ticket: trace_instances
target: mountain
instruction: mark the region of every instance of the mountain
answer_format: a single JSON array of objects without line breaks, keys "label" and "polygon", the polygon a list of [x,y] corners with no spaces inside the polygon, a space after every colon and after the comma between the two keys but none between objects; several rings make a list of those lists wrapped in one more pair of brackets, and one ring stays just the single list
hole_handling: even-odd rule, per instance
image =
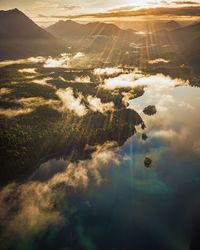
[{"label": "mountain", "polygon": [[192,65],[193,65],[193,67],[198,69],[198,73],[199,72],[200,66],[200,35],[199,36],[188,43],[185,46],[184,45],[182,50],[188,63]]},{"label": "mountain", "polygon": [[199,37],[200,33],[200,22],[193,24],[182,28],[173,30],[170,35],[175,39],[180,41],[181,42],[191,41],[192,40]]},{"label": "mountain", "polygon": [[187,26],[180,29],[173,30],[170,35],[171,35],[172,39],[176,42],[180,49],[180,51],[184,58],[185,62],[191,65],[199,71],[200,59],[200,22]]},{"label": "mountain", "polygon": [[71,20],[65,21],[60,21],[50,26],[46,30],[54,36],[60,38],[67,39],[73,46],[77,46],[80,48],[86,48],[92,50],[100,50],[113,47],[120,48],[126,46],[131,42],[135,42],[139,37],[136,31],[130,29],[124,30],[113,24],[109,24],[100,22],[96,22],[85,24],[80,24]]},{"label": "mountain", "polygon": [[182,64],[190,65],[194,68],[199,70],[200,60],[200,23],[195,23],[190,25],[180,28],[169,31],[167,30],[161,30],[153,33],[149,35],[143,39],[143,44],[151,44],[152,41],[154,41],[154,47],[150,48],[148,52],[152,58],[170,58],[171,61],[178,61]]},{"label": "mountain", "polygon": [[17,9],[13,9],[13,10],[4,11],[0,11],[0,39],[51,39],[54,37],[53,36],[49,34],[49,33],[38,26],[30,19],[23,13]]},{"label": "mountain", "polygon": [[177,29],[182,27],[183,26],[179,23],[173,20],[170,21],[165,23],[165,29],[172,30]]},{"label": "mountain", "polygon": [[171,31],[175,29],[181,28],[183,26],[177,22],[173,20],[165,22],[157,22],[152,26],[154,26],[154,30],[158,31],[160,30],[164,30]]},{"label": "mountain", "polygon": [[8,59],[24,57],[28,56],[45,55],[49,55],[49,53],[55,53],[62,52],[65,46],[63,42],[59,41],[52,35],[45,30],[40,27],[36,24],[29,18],[23,13],[17,9],[13,9],[6,11],[0,11],[0,59]]},{"label": "mountain", "polygon": [[45,29],[48,31],[48,32],[57,37],[66,38],[71,37],[75,37],[79,35],[81,31],[82,34],[81,26],[82,28],[82,25],[78,23],[74,22],[70,20],[64,21],[61,20],[52,25]]},{"label": "mountain", "polygon": [[154,35],[157,39],[158,41],[162,43],[170,42],[175,43],[179,45],[184,44],[193,40],[199,37],[200,33],[200,23],[196,23],[194,24],[180,28],[169,31],[165,29],[166,30],[161,30],[156,32]]},{"label": "mountain", "polygon": [[85,24],[80,24],[76,22],[69,20],[65,21],[59,21],[56,23],[47,28],[46,30],[53,35],[56,36],[64,38],[72,39],[75,37],[85,37],[98,36],[109,36],[107,37],[116,36],[126,35],[128,39],[128,36],[132,37],[137,35],[135,31],[130,29],[126,30],[122,30],[117,26],[113,24],[109,24],[105,23],[97,22]]}]

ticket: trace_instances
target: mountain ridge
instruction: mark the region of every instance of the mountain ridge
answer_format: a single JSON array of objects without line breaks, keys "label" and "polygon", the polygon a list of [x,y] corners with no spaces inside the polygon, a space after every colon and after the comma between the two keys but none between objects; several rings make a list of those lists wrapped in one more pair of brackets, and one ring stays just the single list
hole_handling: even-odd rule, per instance
[{"label": "mountain ridge", "polygon": [[[115,36],[123,34],[136,35],[136,30],[126,29],[125,30],[120,28],[116,25],[102,22],[92,22],[85,24],[81,24],[77,22],[71,20],[67,20],[65,21],[61,20],[46,28],[47,31],[53,35],[56,36],[60,37],[65,38],[68,36],[68,38],[76,33],[77,36],[85,36],[100,35],[111,36]],[[73,32],[70,31],[74,30],[73,31]]]},{"label": "mountain ridge", "polygon": [[10,59],[14,59],[26,57],[33,56],[57,55],[65,50],[67,46],[63,41],[59,40],[45,30],[40,27],[33,21],[21,11],[17,9],[6,10],[8,11],[1,10],[0,13],[0,60]]},{"label": "mountain ridge", "polygon": [[49,33],[45,30],[40,27],[35,23],[27,16],[24,13],[17,9],[10,9],[12,10],[4,11],[0,11],[0,39],[50,39],[54,39],[54,37]]}]

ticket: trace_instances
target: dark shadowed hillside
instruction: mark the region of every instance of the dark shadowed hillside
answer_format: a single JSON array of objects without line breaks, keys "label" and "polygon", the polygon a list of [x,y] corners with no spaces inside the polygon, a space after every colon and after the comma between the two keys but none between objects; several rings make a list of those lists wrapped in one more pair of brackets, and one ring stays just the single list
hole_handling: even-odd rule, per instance
[{"label": "dark shadowed hillside", "polygon": [[183,43],[187,41],[190,41],[198,37],[199,37],[200,33],[200,23],[196,23],[191,25],[190,25],[182,28],[171,31],[171,35],[172,37],[180,42],[184,42]]},{"label": "dark shadowed hillside", "polygon": [[23,13],[17,9],[6,11],[0,11],[0,59],[18,58],[23,57],[30,56],[45,55],[49,55],[50,51],[52,55],[60,52],[62,52],[65,47],[63,42],[59,41],[45,30],[41,28],[37,25]]},{"label": "dark shadowed hillside", "polygon": [[170,30],[181,28],[183,26],[181,24],[173,20],[170,21],[166,23],[166,28]]},{"label": "dark shadowed hillside", "polygon": [[172,41],[176,43],[178,48],[179,48],[184,58],[185,62],[190,64],[191,65],[196,68],[199,68],[200,58],[200,23],[195,23],[195,24],[181,28],[182,29],[177,29],[171,32],[170,36]]},{"label": "dark shadowed hillside", "polygon": [[175,60],[182,64],[188,64],[196,68],[197,68],[200,61],[199,45],[200,39],[199,41],[200,35],[200,23],[196,23],[191,25],[180,28],[171,30],[163,29],[152,33],[143,38],[143,45],[147,44],[150,45],[149,52],[152,58],[166,57],[169,58],[173,61]]},{"label": "dark shadowed hillside", "polygon": [[17,9],[12,9],[14,10],[4,11],[0,11],[0,39],[53,39],[53,36],[41,28],[37,25],[23,13]]},{"label": "dark shadowed hillside", "polygon": [[193,65],[194,67],[199,69],[200,68],[199,64],[200,66],[200,35],[199,37],[193,40],[185,47],[185,51],[186,57],[189,63]]},{"label": "dark shadowed hillside", "polygon": [[159,43],[176,43],[177,45],[182,44],[184,44],[195,39],[199,37],[200,31],[200,23],[196,23],[194,24],[180,28],[174,29],[170,31],[166,29],[163,29],[154,33],[154,35]]},{"label": "dark shadowed hillside", "polygon": [[172,31],[172,30],[181,28],[182,26],[181,24],[173,20],[165,22],[157,22],[152,26],[154,26],[154,30],[158,30],[157,31],[165,29],[165,30]]}]

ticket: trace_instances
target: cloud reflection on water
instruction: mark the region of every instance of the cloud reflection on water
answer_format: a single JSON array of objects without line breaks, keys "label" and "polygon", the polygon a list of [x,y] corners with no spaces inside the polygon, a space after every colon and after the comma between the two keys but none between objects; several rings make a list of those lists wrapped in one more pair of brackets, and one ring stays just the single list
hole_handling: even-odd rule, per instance
[{"label": "cloud reflection on water", "polygon": [[[0,193],[0,201],[1,205],[0,212],[0,217],[4,231],[2,240],[6,247],[17,245],[19,248],[25,245],[35,237],[42,236],[48,228],[59,226],[66,222],[68,216],[73,212],[73,208],[67,205],[69,196],[75,194],[75,192],[83,192],[87,188],[89,184],[99,185],[104,179],[102,175],[101,170],[110,166],[118,166],[121,161],[121,157],[118,148],[113,149],[114,143],[107,143],[97,147],[90,160],[81,161],[76,163],[65,162],[65,168],[52,176],[45,182],[40,182],[40,180],[30,181],[23,184],[19,184],[13,183],[3,188]],[[38,178],[40,175],[38,172],[37,174]],[[55,164],[60,164],[59,161]],[[46,172],[42,171],[43,175]]]}]

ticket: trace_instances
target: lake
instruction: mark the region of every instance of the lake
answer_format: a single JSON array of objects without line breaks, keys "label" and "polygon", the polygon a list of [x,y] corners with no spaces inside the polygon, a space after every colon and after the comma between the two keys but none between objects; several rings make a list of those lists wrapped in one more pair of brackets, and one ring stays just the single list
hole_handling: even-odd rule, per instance
[{"label": "lake", "polygon": [[[124,145],[120,147],[108,143],[98,147],[89,160],[84,160],[71,163],[70,160],[54,159],[42,164],[39,169],[31,176],[30,180],[41,181],[43,186],[47,185],[55,195],[53,209],[64,217],[63,221],[49,226],[45,233],[35,240],[38,249],[93,249],[161,249],[179,250],[188,249],[191,239],[193,223],[198,215],[198,210],[200,202],[199,194],[200,186],[200,170],[199,166],[200,158],[200,137],[199,132],[200,126],[199,99],[200,89],[188,86],[168,88],[152,94],[150,89],[142,96],[129,101],[129,107],[138,111],[145,123],[147,129],[143,130],[138,126],[136,135],[128,139]],[[157,114],[150,116],[145,115],[142,111],[149,104],[157,106]],[[145,167],[144,161],[147,156],[152,162],[149,167]]]}]

